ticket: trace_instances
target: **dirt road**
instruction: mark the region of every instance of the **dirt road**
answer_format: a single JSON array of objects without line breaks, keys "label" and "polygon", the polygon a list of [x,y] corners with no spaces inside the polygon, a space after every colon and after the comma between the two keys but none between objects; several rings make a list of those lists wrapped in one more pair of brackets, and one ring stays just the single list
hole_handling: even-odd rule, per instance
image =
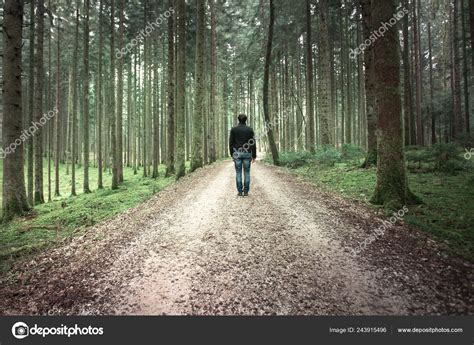
[{"label": "dirt road", "polygon": [[74,314],[299,314],[335,315],[444,314],[472,313],[472,265],[445,256],[429,238],[398,223],[356,256],[351,251],[381,224],[381,220],[364,206],[349,202],[318,189],[281,169],[258,163],[252,167],[251,195],[245,198],[236,196],[232,162],[226,161],[200,170],[161,192],[145,203],[111,220],[101,223],[70,243],[50,251],[21,269],[20,281],[1,290],[5,313]]}]

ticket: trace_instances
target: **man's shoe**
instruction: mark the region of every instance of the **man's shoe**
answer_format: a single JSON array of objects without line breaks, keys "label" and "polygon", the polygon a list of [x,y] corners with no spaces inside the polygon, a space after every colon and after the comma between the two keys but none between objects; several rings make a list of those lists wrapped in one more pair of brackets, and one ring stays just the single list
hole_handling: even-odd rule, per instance
[{"label": "man's shoe", "polygon": [[237,196],[243,196],[243,193],[242,192],[238,192]]},{"label": "man's shoe", "polygon": [[249,195],[248,192],[244,192],[243,195],[245,197]]}]

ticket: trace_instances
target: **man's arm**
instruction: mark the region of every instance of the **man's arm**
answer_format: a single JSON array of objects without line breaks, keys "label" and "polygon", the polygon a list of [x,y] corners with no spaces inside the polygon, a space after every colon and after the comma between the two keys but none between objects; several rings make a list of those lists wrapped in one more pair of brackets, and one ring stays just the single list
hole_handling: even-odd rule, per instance
[{"label": "man's arm", "polygon": [[229,150],[231,158],[233,158],[233,150],[234,136],[233,129],[230,130],[229,141]]}]

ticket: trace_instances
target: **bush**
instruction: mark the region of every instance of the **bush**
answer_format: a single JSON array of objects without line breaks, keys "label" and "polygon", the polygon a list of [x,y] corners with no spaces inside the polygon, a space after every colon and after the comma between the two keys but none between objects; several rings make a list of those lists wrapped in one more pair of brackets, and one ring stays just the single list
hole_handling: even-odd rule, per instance
[{"label": "bush", "polygon": [[427,163],[432,164],[434,160],[433,158],[433,154],[431,148],[425,148],[414,146],[410,146],[412,147],[407,147],[405,150],[405,155],[408,166],[410,169],[410,164],[412,163],[417,165],[417,169],[421,169],[422,165],[422,163]]},{"label": "bush", "polygon": [[457,171],[465,169],[467,165],[467,161],[462,157],[462,149],[454,143],[437,143],[431,148],[433,161],[434,161],[434,170],[438,172],[449,173],[454,173]]},{"label": "bush", "polygon": [[340,151],[333,147],[328,145],[324,145],[323,147],[317,148],[315,153],[314,156],[315,161],[321,165],[329,167],[333,167],[336,163],[341,161],[342,155]]},{"label": "bush", "polygon": [[357,164],[366,154],[366,153],[361,147],[349,144],[343,144],[340,150],[341,154],[341,157],[342,161],[356,161]]},{"label": "bush", "polygon": [[[297,152],[284,152],[280,153],[280,165],[293,169],[297,169],[298,168],[306,165],[310,163],[310,161],[314,158],[310,152],[304,151],[299,151]],[[271,155],[266,155],[266,161],[270,163],[272,162]]]}]

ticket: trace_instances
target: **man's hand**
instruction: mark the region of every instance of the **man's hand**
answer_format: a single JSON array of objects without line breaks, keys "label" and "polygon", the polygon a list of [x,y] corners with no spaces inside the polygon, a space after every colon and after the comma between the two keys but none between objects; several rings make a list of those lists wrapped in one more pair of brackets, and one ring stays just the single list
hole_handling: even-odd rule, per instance
[{"label": "man's hand", "polygon": [[255,163],[256,162],[256,158],[253,158],[252,161],[252,163]]}]

